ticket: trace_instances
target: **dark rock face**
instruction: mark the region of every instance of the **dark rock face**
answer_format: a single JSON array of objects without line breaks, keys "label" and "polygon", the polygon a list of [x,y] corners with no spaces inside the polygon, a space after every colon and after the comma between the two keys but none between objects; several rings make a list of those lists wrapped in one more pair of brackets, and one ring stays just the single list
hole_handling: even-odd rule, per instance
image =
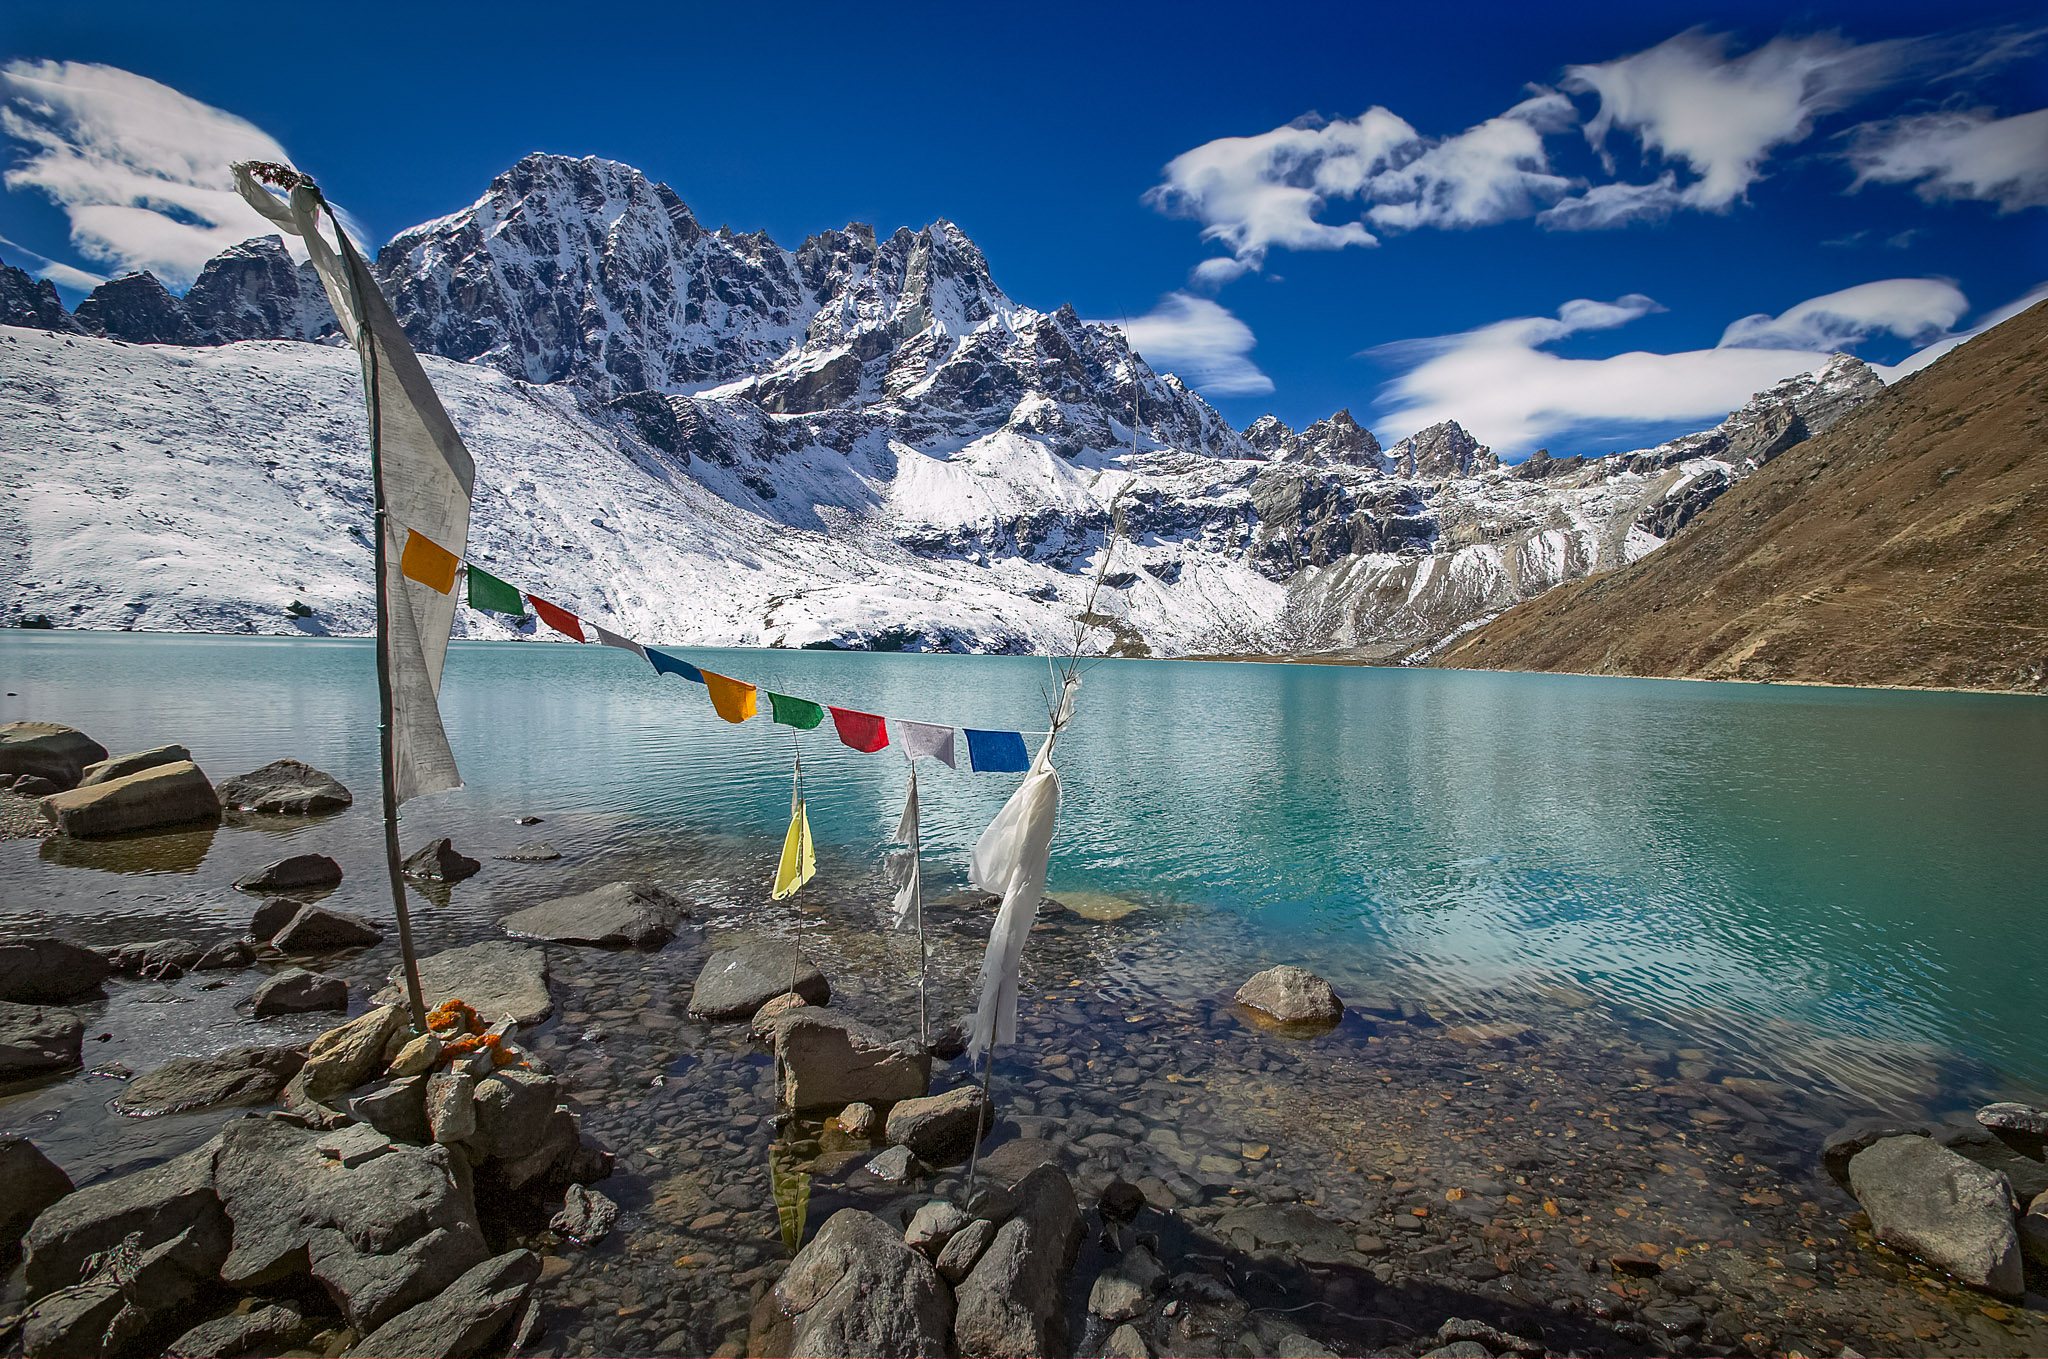
[{"label": "dark rock face", "polygon": [[1387,454],[1396,475],[1427,480],[1439,480],[1472,475],[1499,467],[1498,459],[1454,421],[1443,421],[1397,443]]},{"label": "dark rock face", "polygon": [[91,995],[99,989],[110,970],[107,960],[99,952],[55,938],[44,936],[0,942],[0,1001],[34,1004],[66,1002]]},{"label": "dark rock face", "polygon": [[53,283],[46,279],[38,280],[17,267],[0,264],[0,324],[34,328],[63,333],[83,333],[83,327],[65,310]]},{"label": "dark rock face", "polygon": [[257,1017],[328,1010],[346,1011],[348,999],[348,985],[344,979],[326,976],[297,967],[279,972],[259,986],[253,997],[252,1012]]},{"label": "dark rock face", "polygon": [[183,309],[205,344],[222,344],[246,340],[311,340],[339,329],[311,262],[295,266],[278,235],[247,240],[208,261],[183,300]]},{"label": "dark rock face", "polygon": [[1691,479],[1675,492],[1645,509],[1635,521],[1636,526],[1661,538],[1669,538],[1736,483],[1728,472],[1716,469]]},{"label": "dark rock face", "polygon": [[352,913],[316,905],[307,905],[300,908],[294,915],[271,939],[272,946],[285,953],[308,953],[374,945],[383,939],[382,931],[369,921]]},{"label": "dark rock face", "polygon": [[1346,408],[1296,433],[1272,415],[1262,417],[1243,432],[1246,444],[1275,460],[1321,466],[1353,466],[1384,472],[1390,465],[1374,434],[1358,425]]},{"label": "dark rock face", "polygon": [[0,1136],[0,1256],[11,1251],[41,1212],[74,1190],[68,1175],[24,1137]]},{"label": "dark rock face", "polygon": [[75,320],[86,333],[142,344],[197,345],[204,339],[178,298],[172,295],[152,273],[145,271],[116,278],[98,286],[78,307]]},{"label": "dark rock face", "polygon": [[424,881],[451,882],[463,880],[478,873],[483,865],[477,860],[463,855],[454,849],[450,839],[445,837],[434,840],[405,858],[402,869],[405,876]]},{"label": "dark rock face", "polygon": [[291,856],[273,863],[236,881],[233,885],[239,890],[254,892],[274,892],[298,889],[322,889],[338,885],[343,876],[338,862],[327,856],[311,853]]},{"label": "dark rock face", "polygon": [[216,789],[223,805],[234,809],[281,815],[319,815],[337,811],[352,805],[352,796],[347,788],[328,775],[297,760],[281,759],[251,772],[222,781]]}]

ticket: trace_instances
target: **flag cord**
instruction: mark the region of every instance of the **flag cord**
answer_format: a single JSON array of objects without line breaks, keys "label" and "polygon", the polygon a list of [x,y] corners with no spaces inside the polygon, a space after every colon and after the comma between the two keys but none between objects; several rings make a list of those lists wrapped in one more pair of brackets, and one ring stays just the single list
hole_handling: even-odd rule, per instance
[{"label": "flag cord", "polygon": [[[403,978],[414,1032],[426,1033],[426,1015],[400,857],[394,738],[394,698],[388,647],[390,607],[387,567],[389,519],[381,472],[381,409],[375,339],[366,313],[357,299],[355,308],[361,359],[365,373],[374,509],[374,556],[381,781],[387,871],[398,926]],[[313,190],[317,200],[334,222],[337,238],[347,258],[352,293],[360,284],[347,234],[329,204]]]}]

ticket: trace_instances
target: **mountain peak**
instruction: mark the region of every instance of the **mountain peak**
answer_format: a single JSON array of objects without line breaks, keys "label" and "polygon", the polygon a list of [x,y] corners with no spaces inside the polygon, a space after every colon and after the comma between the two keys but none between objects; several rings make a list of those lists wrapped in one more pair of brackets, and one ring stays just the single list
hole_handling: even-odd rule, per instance
[{"label": "mountain peak", "polygon": [[1499,468],[1499,460],[1488,447],[1481,445],[1455,420],[1446,420],[1426,428],[1398,442],[1387,454],[1396,475],[1415,479],[1438,480],[1478,474]]}]

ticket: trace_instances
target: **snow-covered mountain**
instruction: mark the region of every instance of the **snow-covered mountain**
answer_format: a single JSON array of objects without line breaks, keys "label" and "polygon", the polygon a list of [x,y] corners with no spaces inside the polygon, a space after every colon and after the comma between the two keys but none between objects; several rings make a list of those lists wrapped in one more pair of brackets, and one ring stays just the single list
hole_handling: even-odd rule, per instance
[{"label": "snow-covered mountain", "polygon": [[[1117,647],[1160,654],[1342,650],[1385,657],[1426,651],[1467,625],[1557,583],[1649,552],[1727,485],[1880,388],[1876,376],[1851,357],[1762,394],[1717,430],[1599,462],[1539,458],[1509,471],[1452,421],[1385,449],[1344,411],[1297,433],[1268,416],[1240,434],[1174,376],[1154,372],[1113,326],[1022,306],[1001,292],[973,241],[948,221],[882,238],[858,223],[785,250],[763,236],[706,230],[672,191],[617,163],[533,155],[499,177],[470,209],[404,232],[377,255],[387,292],[480,464],[471,547],[481,561],[592,618],[651,641],[1015,651],[1064,646],[1117,509],[1126,533],[1107,583]],[[333,327],[317,285],[271,239],[214,260],[182,300],[144,274],[107,283],[70,316],[19,270],[1,271],[0,462],[24,492],[0,509],[0,548],[14,559],[0,609],[73,626],[360,632],[370,627],[366,460],[354,355],[316,341]],[[464,613],[469,635],[505,635],[496,618]]]}]

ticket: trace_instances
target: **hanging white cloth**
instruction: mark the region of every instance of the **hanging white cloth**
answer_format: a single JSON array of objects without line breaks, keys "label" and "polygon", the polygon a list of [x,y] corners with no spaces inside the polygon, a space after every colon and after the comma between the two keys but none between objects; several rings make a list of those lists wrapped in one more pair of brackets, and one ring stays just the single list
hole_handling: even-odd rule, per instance
[{"label": "hanging white cloth", "polygon": [[255,209],[282,229],[302,238],[345,337],[354,343],[362,360],[369,417],[377,439],[380,484],[387,515],[383,528],[389,620],[383,641],[392,685],[394,776],[397,801],[463,786],[438,710],[438,691],[457,599],[406,577],[401,570],[405,533],[413,529],[457,556],[465,554],[474,465],[369,268],[344,232],[331,246],[319,228],[320,199],[309,186],[294,187],[287,202],[268,191],[240,166],[234,170],[238,191]]},{"label": "hanging white cloth", "polygon": [[907,847],[892,851],[885,857],[885,872],[889,880],[898,890],[892,902],[892,927],[897,930],[915,932],[921,929],[921,883],[919,806],[915,766],[912,762],[907,798],[893,839]]},{"label": "hanging white cloth", "polygon": [[923,757],[935,758],[950,767],[957,768],[955,752],[955,730],[950,727],[903,720],[897,722],[898,740],[911,760]]}]

